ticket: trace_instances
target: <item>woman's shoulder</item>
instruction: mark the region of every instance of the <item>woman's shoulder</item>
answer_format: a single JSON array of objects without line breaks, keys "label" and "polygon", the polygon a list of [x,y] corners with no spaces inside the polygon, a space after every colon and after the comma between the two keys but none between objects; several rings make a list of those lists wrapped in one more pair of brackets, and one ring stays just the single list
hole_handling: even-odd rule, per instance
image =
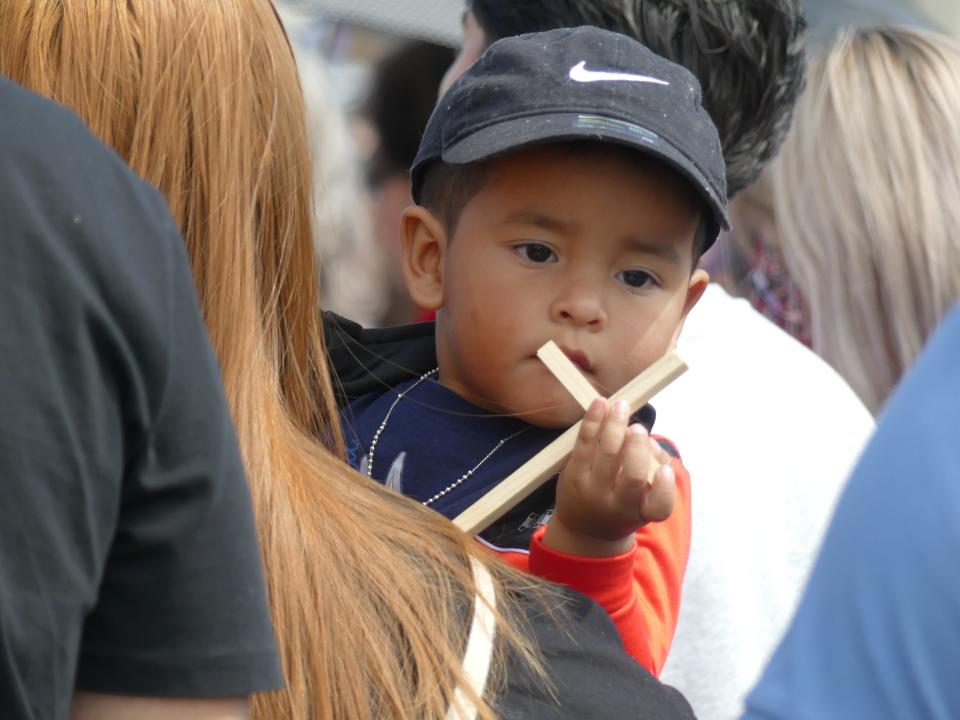
[{"label": "woman's shoulder", "polygon": [[503,719],[566,718],[621,718],[629,707],[631,716],[683,720],[695,718],[686,700],[677,690],[662,684],[625,652],[615,626],[603,609],[589,598],[565,588],[557,588],[558,602],[549,609],[532,601],[522,601],[532,638],[541,653],[546,673],[546,682],[518,660],[508,662],[505,684],[497,701],[498,712]]}]

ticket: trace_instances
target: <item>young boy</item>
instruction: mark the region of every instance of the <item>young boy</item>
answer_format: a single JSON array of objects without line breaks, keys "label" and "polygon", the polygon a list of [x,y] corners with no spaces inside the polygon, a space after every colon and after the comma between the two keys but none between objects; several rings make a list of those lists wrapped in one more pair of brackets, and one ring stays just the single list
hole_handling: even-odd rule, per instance
[{"label": "young boy", "polygon": [[[726,226],[724,166],[716,131],[700,104],[700,89],[692,75],[624,36],[586,27],[506,39],[494,44],[442,98],[429,123],[411,174],[415,202],[403,215],[405,273],[411,297],[421,306],[437,310],[437,369],[385,393],[360,398],[344,412],[351,457],[361,471],[453,518],[580,418],[585,418],[575,451],[562,473],[481,534],[480,539],[518,566],[591,595],[611,614],[630,653],[655,673],[661,668],[673,632],[689,542],[688,480],[682,466],[649,440],[643,423],[628,425],[626,408],[597,401],[585,415],[535,355],[541,344],[553,339],[605,397],[613,393],[667,351],[709,280],[695,262]],[[652,487],[645,483],[650,459],[661,466]],[[644,524],[668,516],[678,495],[679,513],[658,527]]]}]

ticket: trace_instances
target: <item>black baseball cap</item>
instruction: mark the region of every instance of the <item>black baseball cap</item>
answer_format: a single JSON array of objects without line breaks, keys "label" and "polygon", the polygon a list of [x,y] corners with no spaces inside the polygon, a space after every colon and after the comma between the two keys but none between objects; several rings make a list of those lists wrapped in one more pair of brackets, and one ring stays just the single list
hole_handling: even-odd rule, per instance
[{"label": "black baseball cap", "polygon": [[413,200],[418,203],[426,170],[435,160],[458,166],[490,159],[530,146],[573,140],[591,140],[627,146],[662,160],[691,182],[711,212],[710,245],[721,229],[730,229],[726,206],[725,166],[716,127],[702,106],[699,82],[688,70],[659,56],[628,36],[585,25],[499,39],[448,89],[432,113],[411,170]]}]

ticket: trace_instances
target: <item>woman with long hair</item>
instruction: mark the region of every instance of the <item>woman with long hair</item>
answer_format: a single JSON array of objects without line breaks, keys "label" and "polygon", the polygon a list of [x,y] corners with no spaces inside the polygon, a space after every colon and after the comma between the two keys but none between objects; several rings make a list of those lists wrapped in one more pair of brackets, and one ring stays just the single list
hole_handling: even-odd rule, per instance
[{"label": "woman with long hair", "polygon": [[[612,624],[597,607],[511,572],[440,516],[357,475],[340,461],[343,449],[324,353],[312,239],[311,167],[296,66],[283,29],[270,0],[129,0],[123,3],[80,0],[5,0],[0,7],[0,73],[71,108],[141,176],[161,189],[184,236],[206,324],[219,361],[252,492],[272,612],[286,683],[285,690],[256,698],[253,714],[261,718],[415,718],[527,716],[546,709],[596,716],[625,703],[687,715],[685,702],[635,667],[618,646]],[[472,656],[474,647],[493,646]]]},{"label": "woman with long hair", "polygon": [[270,2],[223,0],[5,2],[0,10],[0,71],[25,86],[69,106],[142,177],[160,189],[185,238],[206,325],[219,362],[252,493],[267,577],[269,597],[285,674],[286,690],[256,699],[259,717],[334,718],[443,716],[457,681],[463,648],[462,613],[474,591],[469,559],[478,555],[470,540],[419,508],[356,478],[337,458],[342,445],[324,359],[311,231],[311,167],[296,68],[284,33]]},{"label": "woman with long hair", "polygon": [[810,306],[813,347],[841,373],[872,411],[876,413],[960,293],[960,96],[960,45],[945,37],[910,29],[845,30],[811,65],[806,90],[798,105],[794,125],[773,168],[774,206],[783,258]]}]

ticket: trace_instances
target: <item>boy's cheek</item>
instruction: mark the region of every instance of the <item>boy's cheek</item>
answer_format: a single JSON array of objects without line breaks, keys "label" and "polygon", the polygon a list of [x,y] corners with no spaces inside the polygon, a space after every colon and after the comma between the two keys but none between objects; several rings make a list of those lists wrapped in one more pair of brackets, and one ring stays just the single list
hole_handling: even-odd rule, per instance
[{"label": "boy's cheek", "polygon": [[637,376],[675,347],[676,335],[671,329],[677,327],[673,322],[666,327],[655,327],[642,338],[631,343],[625,340],[622,346],[624,350],[620,355],[621,360],[615,366],[615,377],[610,378],[611,393],[618,390]]},{"label": "boy's cheek", "polygon": [[509,412],[517,414],[528,423],[540,427],[562,429],[571,427],[583,418],[584,410],[568,395],[548,395],[541,393],[532,394],[528,397],[518,397],[518,393],[513,393],[507,402],[503,403]]}]

